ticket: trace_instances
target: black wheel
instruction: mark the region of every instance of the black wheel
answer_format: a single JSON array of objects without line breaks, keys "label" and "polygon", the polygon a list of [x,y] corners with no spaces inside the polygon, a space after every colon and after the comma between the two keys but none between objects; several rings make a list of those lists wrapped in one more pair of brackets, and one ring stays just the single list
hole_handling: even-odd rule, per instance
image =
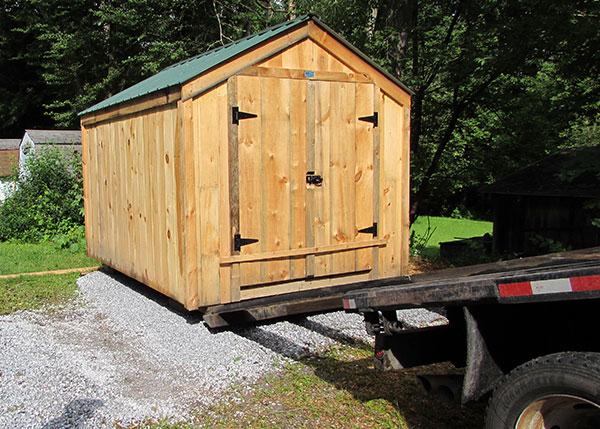
[{"label": "black wheel", "polygon": [[488,406],[486,417],[486,429],[571,429],[600,428],[600,353],[564,352],[541,357],[528,362],[513,370],[495,391]]}]

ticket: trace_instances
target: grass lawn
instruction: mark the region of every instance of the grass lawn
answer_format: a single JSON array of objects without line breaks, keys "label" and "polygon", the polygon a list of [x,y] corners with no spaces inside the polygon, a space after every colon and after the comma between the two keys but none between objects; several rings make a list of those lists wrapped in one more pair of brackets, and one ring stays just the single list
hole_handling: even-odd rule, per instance
[{"label": "grass lawn", "polygon": [[51,307],[55,308],[60,307],[72,301],[77,295],[77,288],[76,281],[79,277],[79,273],[67,273],[69,274],[34,276],[22,276],[15,278],[8,278],[0,279],[0,315],[4,315],[21,310],[33,310]]},{"label": "grass lawn", "polygon": [[452,240],[481,236],[487,233],[492,234],[493,226],[493,222],[449,218],[420,216],[411,227],[411,233],[415,231],[415,236],[417,243],[419,238],[425,237],[428,232],[428,226],[431,236],[423,249],[423,256],[430,258],[435,258],[439,257],[439,242],[454,241]]},{"label": "grass lawn", "polygon": [[216,404],[208,410],[199,410],[195,418],[182,422],[166,420],[141,424],[140,428],[188,428],[203,427],[226,428],[246,427],[259,428],[330,428],[334,427],[353,428],[375,427],[382,428],[439,428],[474,429],[482,427],[485,404],[477,403],[464,406],[456,404],[448,405],[426,394],[417,378],[416,374],[454,374],[458,371],[449,364],[438,364],[392,373],[384,373],[373,368],[372,348],[365,344],[335,346],[315,357],[303,359],[298,363],[286,365],[284,373],[267,376],[255,384],[253,393],[236,393],[236,400]]},{"label": "grass lawn", "polygon": [[22,243],[0,242],[0,275],[46,271],[74,268],[78,268],[96,266],[100,264],[95,260],[87,257],[84,250],[74,253],[68,250],[58,250],[54,243],[45,242],[34,244]]}]

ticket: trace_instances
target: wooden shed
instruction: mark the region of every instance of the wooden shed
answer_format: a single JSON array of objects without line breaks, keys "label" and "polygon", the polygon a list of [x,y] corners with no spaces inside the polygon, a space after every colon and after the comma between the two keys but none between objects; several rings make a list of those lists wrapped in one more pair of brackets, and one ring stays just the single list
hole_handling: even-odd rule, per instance
[{"label": "wooden shed", "polygon": [[312,15],[292,20],[174,65],[81,113],[86,230],[89,255],[165,294],[192,310],[257,298],[397,276],[406,273],[408,257],[410,90]]}]

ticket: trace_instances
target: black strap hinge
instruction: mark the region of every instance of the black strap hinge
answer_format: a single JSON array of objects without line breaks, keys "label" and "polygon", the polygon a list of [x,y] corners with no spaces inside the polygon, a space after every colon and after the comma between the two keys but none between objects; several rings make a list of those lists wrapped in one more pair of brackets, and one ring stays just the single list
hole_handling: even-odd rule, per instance
[{"label": "black strap hinge", "polygon": [[378,112],[373,112],[375,113],[371,116],[366,116],[357,118],[361,121],[369,122],[373,123],[374,127],[377,127],[378,125]]},{"label": "black strap hinge", "polygon": [[232,123],[237,125],[239,124],[239,120],[245,119],[256,118],[257,116],[256,114],[240,111],[238,106],[233,106],[232,109]]},{"label": "black strap hinge", "polygon": [[242,246],[243,246],[254,243],[259,241],[258,239],[246,238],[242,238],[240,234],[235,234],[234,237],[234,251],[240,251]]},{"label": "black strap hinge", "polygon": [[378,227],[377,222],[374,222],[372,226],[367,228],[361,229],[357,232],[362,233],[368,233],[373,235],[373,237],[377,237],[378,233]]}]

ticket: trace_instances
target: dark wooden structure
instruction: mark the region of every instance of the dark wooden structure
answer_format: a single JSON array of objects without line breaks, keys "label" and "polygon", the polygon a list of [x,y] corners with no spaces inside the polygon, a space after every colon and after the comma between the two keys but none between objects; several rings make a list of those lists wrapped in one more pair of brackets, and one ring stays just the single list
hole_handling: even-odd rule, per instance
[{"label": "dark wooden structure", "polygon": [[559,247],[578,249],[600,245],[600,228],[593,225],[593,220],[600,217],[600,210],[593,207],[600,202],[600,147],[588,147],[571,149],[560,151],[501,179],[483,190],[492,196],[494,216],[493,248],[495,252],[528,255],[545,253]]}]

